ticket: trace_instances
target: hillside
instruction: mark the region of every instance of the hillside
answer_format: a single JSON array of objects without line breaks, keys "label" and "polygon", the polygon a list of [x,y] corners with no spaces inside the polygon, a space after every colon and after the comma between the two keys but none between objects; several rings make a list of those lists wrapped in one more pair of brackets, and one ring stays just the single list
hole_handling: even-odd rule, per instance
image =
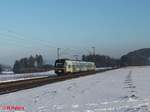
[{"label": "hillside", "polygon": [[137,50],[129,53],[123,56],[122,55],[120,62],[121,60],[121,65],[124,66],[141,66],[150,65],[150,48],[146,48],[138,50]]}]

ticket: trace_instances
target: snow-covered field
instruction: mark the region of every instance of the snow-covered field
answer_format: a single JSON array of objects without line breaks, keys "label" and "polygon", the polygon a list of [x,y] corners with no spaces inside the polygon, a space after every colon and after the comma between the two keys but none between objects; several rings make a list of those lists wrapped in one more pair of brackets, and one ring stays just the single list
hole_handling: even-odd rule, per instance
[{"label": "snow-covered field", "polygon": [[[5,82],[15,81],[20,80],[30,79],[34,78],[38,78],[50,76],[56,76],[56,73],[55,75],[54,70],[46,72],[29,73],[15,74],[14,73],[10,71],[11,72],[5,72],[5,71],[1,73],[3,74],[0,74],[0,83]],[[96,68],[96,70],[101,70],[110,69],[113,67],[102,67],[104,68],[100,67],[102,68]]]},{"label": "snow-covered field", "polygon": [[0,105],[19,105],[25,107],[25,112],[149,112],[150,110],[150,67],[127,67],[129,68],[124,68],[110,71],[102,73],[97,73],[99,74],[79,78],[65,81],[31,89],[21,91],[4,95],[0,95]]},{"label": "snow-covered field", "polygon": [[20,80],[29,79],[33,78],[37,78],[50,76],[54,76],[57,75],[53,72],[55,71],[47,71],[49,72],[45,72],[31,73],[27,73],[19,74],[15,74],[12,72],[3,72],[0,76],[0,84],[2,82],[6,82]]}]

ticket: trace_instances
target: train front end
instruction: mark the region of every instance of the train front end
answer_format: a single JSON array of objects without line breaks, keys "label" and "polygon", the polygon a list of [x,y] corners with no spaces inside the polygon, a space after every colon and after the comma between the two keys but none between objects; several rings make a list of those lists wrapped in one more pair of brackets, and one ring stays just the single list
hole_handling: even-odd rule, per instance
[{"label": "train front end", "polygon": [[64,75],[65,73],[65,61],[67,60],[63,59],[57,59],[55,62],[55,73],[60,76],[60,75]]}]

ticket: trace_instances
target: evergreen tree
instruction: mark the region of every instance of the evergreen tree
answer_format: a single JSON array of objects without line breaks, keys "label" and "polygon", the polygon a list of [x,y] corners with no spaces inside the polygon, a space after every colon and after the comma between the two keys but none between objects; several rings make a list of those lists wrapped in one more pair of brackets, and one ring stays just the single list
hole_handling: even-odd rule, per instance
[{"label": "evergreen tree", "polygon": [[38,67],[42,67],[43,65],[43,59],[42,55],[36,55],[35,60],[36,58],[37,65]]},{"label": "evergreen tree", "polygon": [[21,65],[20,67],[20,62],[17,60],[16,60],[14,65],[13,68],[13,72],[16,73],[20,73]]},{"label": "evergreen tree", "polygon": [[32,56],[30,56],[28,60],[28,67],[30,68],[34,68],[35,66],[35,58]]}]

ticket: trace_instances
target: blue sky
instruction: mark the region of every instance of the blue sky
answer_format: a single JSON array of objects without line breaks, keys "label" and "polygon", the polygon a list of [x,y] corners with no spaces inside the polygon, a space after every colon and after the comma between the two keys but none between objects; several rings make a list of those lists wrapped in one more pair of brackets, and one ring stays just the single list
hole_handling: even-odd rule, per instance
[{"label": "blue sky", "polygon": [[31,55],[32,54],[40,53],[44,55],[45,59],[50,60],[54,60],[56,57],[56,48],[58,47],[62,48],[61,53],[63,57],[71,57],[76,54],[82,55],[82,53],[88,53],[92,51],[91,47],[94,46],[96,47],[96,52],[100,54],[106,54],[116,58],[118,58],[122,55],[128,52],[136,49],[150,47],[150,21],[149,23],[150,17],[150,0],[0,0],[0,39],[1,37],[0,46],[0,63],[13,64],[14,60]]}]

